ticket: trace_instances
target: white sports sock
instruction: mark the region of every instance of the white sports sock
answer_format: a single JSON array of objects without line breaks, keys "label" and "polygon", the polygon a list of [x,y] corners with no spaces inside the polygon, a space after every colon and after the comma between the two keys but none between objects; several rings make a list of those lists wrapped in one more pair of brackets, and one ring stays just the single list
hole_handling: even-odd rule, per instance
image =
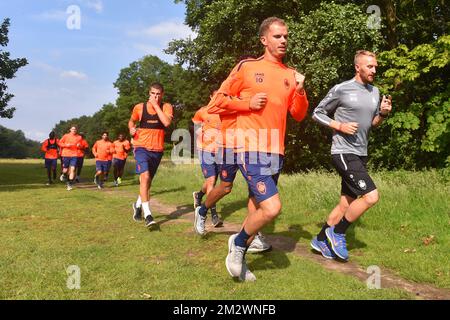
[{"label": "white sports sock", "polygon": [[136,202],[136,207],[140,208],[142,205],[141,196],[139,196]]},{"label": "white sports sock", "polygon": [[150,202],[143,202],[142,205],[142,207],[144,211],[144,216],[145,218],[150,215],[150,216],[152,215],[150,210],[149,203]]}]

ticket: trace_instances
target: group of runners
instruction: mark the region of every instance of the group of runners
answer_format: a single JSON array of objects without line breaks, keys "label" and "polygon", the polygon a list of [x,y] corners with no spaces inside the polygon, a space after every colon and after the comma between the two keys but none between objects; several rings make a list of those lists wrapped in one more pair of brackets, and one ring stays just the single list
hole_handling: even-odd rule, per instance
[{"label": "group of runners", "polygon": [[[81,173],[83,168],[85,155],[89,150],[89,145],[83,133],[79,134],[76,126],[72,126],[67,134],[60,139],[56,138],[56,133],[52,131],[49,135],[48,139],[42,142],[41,150],[46,154],[44,155],[48,181],[45,185],[51,185],[57,180],[57,162],[60,158],[61,168],[61,174],[59,178],[61,182],[66,182],[68,191],[72,190],[75,183],[79,183]],[[91,151],[96,160],[96,172],[94,178],[94,182],[100,190],[108,178],[109,173],[112,165],[114,172],[114,186],[118,186],[121,184],[127,157],[131,147],[130,141],[126,140],[124,134],[119,134],[117,140],[113,142],[110,141],[108,132],[103,132],[100,140],[96,141]]]},{"label": "group of runners", "polygon": [[[260,41],[264,47],[263,57],[241,60],[216,92],[212,94],[209,104],[198,111],[193,119],[199,139],[197,143],[202,172],[205,180],[199,191],[193,193],[195,213],[194,228],[196,233],[202,236],[206,234],[207,214],[210,210],[213,227],[220,227],[223,223],[216,212],[216,203],[232,191],[236,173],[240,171],[248,186],[247,214],[238,233],[231,235],[228,240],[228,254],[225,260],[226,269],[231,276],[242,281],[253,281],[257,278],[248,268],[245,257],[248,252],[264,252],[271,248],[261,233],[262,229],[276,218],[281,212],[282,205],[277,186],[284,159],[286,124],[288,112],[298,123],[305,118],[309,105],[305,88],[305,77],[294,69],[288,67],[283,62],[288,46],[288,27],[282,19],[271,17],[263,21],[259,30]],[[348,227],[379,200],[378,191],[366,168],[368,138],[371,128],[379,126],[392,110],[391,96],[381,96],[378,89],[372,85],[376,73],[377,61],[374,53],[361,50],[354,55],[355,77],[333,87],[313,112],[313,119],[319,124],[333,129],[331,154],[333,163],[342,180],[340,200],[329,216],[318,235],[311,240],[311,247],[328,259],[349,260],[345,235]],[[128,123],[136,161],[136,172],[139,176],[140,186],[138,198],[132,205],[134,221],[145,220],[145,225],[150,228],[155,225],[149,203],[151,186],[162,157],[164,148],[164,130],[170,125],[173,118],[173,107],[168,103],[162,103],[164,88],[160,83],[153,83],[150,87],[148,102],[135,105]],[[56,144],[49,140],[50,150],[57,144],[73,153],[82,140],[75,140],[76,128],[72,128],[69,135]],[[76,176],[71,168],[76,166],[76,161],[69,157],[65,166],[69,171],[69,182]],[[102,150],[108,150],[105,133],[96,146]],[[97,151],[98,161],[103,161],[106,151]],[[104,173],[103,167],[97,167],[97,175]]]}]

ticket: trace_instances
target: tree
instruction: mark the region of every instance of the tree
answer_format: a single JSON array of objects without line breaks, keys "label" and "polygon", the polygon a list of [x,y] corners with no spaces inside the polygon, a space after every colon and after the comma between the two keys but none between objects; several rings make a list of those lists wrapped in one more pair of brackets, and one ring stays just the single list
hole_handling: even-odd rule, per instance
[{"label": "tree", "polygon": [[[20,68],[28,64],[27,60],[25,58],[21,58],[10,60],[10,53],[2,50],[0,50],[0,118],[12,118],[15,110],[16,109],[12,107],[8,108],[8,104],[11,99],[15,96],[6,92],[7,90],[6,80],[14,78],[15,74],[18,70]],[[5,19],[0,27],[0,47],[6,47],[9,41],[8,34],[10,23],[10,19]]]},{"label": "tree", "polygon": [[450,36],[443,36],[429,44],[421,44],[409,51],[406,45],[401,45],[392,50],[384,52],[379,55],[379,62],[383,66],[380,87],[384,93],[390,93],[393,97],[395,111],[377,135],[373,136],[371,142],[372,146],[371,151],[374,163],[377,167],[392,168],[401,167],[409,169],[417,169],[427,167],[442,167],[450,165],[450,54]]}]

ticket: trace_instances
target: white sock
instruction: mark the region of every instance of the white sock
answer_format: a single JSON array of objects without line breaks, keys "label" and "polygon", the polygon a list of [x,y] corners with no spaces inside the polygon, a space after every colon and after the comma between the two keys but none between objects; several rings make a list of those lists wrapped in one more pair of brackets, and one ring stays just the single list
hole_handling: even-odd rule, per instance
[{"label": "white sock", "polygon": [[152,215],[150,210],[149,203],[150,202],[143,202],[142,205],[142,207],[144,211],[144,216],[145,218],[150,215],[150,216]]},{"label": "white sock", "polygon": [[142,205],[141,197],[139,196],[136,202],[136,207],[140,208]]}]

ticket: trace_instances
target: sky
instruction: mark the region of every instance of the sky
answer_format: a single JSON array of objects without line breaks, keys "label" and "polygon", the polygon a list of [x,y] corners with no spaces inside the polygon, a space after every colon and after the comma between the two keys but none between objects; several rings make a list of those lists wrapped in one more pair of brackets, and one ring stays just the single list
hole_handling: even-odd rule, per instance
[{"label": "sky", "polygon": [[13,119],[0,119],[0,125],[16,130],[22,130],[27,138],[42,142],[57,122],[85,115],[91,115],[98,111],[104,104],[114,103],[117,97],[117,92],[113,85],[117,78],[121,69],[149,54],[155,55],[170,63],[174,63],[174,57],[167,55],[163,52],[170,40],[195,36],[188,26],[184,25],[185,7],[183,3],[175,4],[173,0],[133,0],[129,1],[115,0],[0,0],[0,24],[6,18],[10,18],[9,43],[7,47],[1,49],[11,53],[11,58],[27,58],[29,64],[18,71],[15,78],[7,81],[8,92],[15,95],[9,105],[17,108]]}]

